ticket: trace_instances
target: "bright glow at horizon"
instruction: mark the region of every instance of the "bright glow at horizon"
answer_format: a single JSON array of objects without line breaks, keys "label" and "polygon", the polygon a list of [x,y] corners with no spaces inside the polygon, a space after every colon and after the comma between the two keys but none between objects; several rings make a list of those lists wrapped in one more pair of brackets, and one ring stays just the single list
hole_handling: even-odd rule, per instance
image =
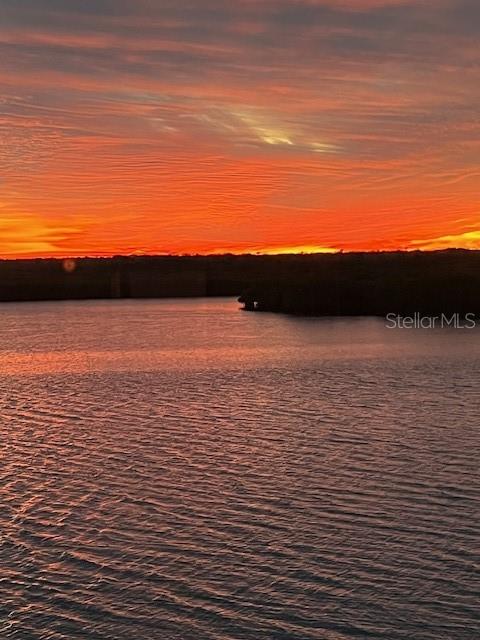
[{"label": "bright glow at horizon", "polygon": [[475,0],[240,0],[234,4],[221,0],[68,0],[2,0],[0,11],[0,129],[0,257],[66,256],[169,253],[279,253],[401,249],[480,248],[480,144],[478,106],[480,99],[480,3]]}]

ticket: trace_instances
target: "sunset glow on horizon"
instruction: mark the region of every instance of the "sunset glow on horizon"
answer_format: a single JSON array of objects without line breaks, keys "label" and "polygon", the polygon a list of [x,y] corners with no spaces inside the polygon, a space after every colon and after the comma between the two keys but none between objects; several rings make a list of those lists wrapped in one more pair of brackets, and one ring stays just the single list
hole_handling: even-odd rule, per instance
[{"label": "sunset glow on horizon", "polygon": [[480,249],[480,155],[478,106],[480,99],[479,4],[478,0],[159,0],[2,0],[0,7],[0,132],[0,258],[206,253],[294,253],[461,248]]}]

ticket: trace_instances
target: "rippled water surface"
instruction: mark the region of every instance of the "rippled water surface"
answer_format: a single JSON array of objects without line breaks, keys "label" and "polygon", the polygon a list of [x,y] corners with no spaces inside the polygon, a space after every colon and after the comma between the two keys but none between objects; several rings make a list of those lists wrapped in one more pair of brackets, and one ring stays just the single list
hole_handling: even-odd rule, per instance
[{"label": "rippled water surface", "polygon": [[474,640],[479,638],[480,455],[480,331],[392,331],[375,319],[307,319],[241,312],[233,300],[214,299],[195,301],[119,301],[0,305],[0,564],[0,637],[20,639],[191,640],[285,640],[382,638],[386,640]]}]

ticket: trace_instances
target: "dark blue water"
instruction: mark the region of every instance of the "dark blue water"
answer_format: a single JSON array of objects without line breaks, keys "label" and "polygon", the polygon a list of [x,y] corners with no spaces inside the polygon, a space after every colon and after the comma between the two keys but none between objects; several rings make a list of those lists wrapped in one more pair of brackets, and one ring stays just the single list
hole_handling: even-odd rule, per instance
[{"label": "dark blue water", "polygon": [[0,637],[19,639],[287,640],[381,638],[387,640],[474,640],[480,637],[480,476],[478,459],[480,452],[480,335],[478,331],[392,331],[376,319],[320,320],[240,312],[232,300],[95,302],[0,305],[0,564]]}]

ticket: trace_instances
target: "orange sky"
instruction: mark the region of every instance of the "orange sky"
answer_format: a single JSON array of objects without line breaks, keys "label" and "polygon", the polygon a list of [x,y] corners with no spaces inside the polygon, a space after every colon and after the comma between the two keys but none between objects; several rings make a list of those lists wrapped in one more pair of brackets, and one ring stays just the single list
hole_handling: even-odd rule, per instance
[{"label": "orange sky", "polygon": [[153,253],[404,249],[458,247],[480,248],[479,47],[480,3],[476,0],[131,0],[2,0],[0,11],[0,257],[66,256]]}]

